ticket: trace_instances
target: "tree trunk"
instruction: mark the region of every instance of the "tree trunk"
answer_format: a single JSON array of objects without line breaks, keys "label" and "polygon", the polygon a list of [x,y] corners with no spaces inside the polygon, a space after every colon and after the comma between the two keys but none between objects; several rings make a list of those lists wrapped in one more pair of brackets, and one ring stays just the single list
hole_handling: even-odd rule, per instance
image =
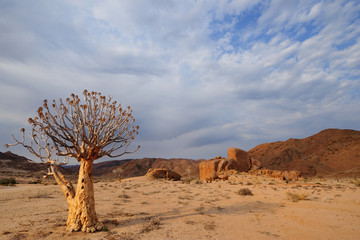
[{"label": "tree trunk", "polygon": [[82,160],[80,165],[78,182],[76,192],[75,191],[71,183],[66,180],[61,173],[57,172],[57,168],[54,172],[54,176],[58,183],[61,187],[65,195],[68,205],[69,209],[69,213],[67,223],[67,231],[75,231],[94,232],[102,229],[103,225],[98,221],[97,216],[95,210],[95,204],[93,184],[93,176],[92,172],[93,168],[93,160]]}]

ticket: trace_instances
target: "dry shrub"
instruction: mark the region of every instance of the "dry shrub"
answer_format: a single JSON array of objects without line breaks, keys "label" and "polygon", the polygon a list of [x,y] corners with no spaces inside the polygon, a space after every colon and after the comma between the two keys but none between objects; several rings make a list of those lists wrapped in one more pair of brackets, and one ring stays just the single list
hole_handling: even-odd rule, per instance
[{"label": "dry shrub", "polygon": [[119,198],[126,199],[130,198],[130,196],[126,194],[124,192],[118,196]]},{"label": "dry shrub", "polygon": [[203,183],[201,180],[197,180],[193,183],[198,184],[203,184]]},{"label": "dry shrub", "polygon": [[179,196],[178,199],[183,200],[192,200],[193,198],[194,197],[187,195],[183,195],[185,196]]},{"label": "dry shrub", "polygon": [[0,179],[0,185],[9,186],[13,186],[17,183],[15,179],[13,178],[2,178],[4,179]]},{"label": "dry shrub", "polygon": [[214,230],[216,226],[214,222],[209,222],[204,224],[204,229],[207,230]]},{"label": "dry shrub", "polygon": [[144,225],[140,231],[140,233],[145,233],[155,230],[159,229],[161,225],[161,222],[159,218],[150,218],[150,221]]},{"label": "dry shrub", "polygon": [[303,192],[302,193],[288,192],[287,192],[288,199],[292,201],[293,202],[297,202],[301,200],[309,200],[308,197],[310,195]]},{"label": "dry shrub", "polygon": [[28,197],[29,199],[40,198],[54,198],[51,194],[45,191],[39,191],[33,195]]},{"label": "dry shrub", "polygon": [[196,224],[196,222],[188,219],[187,218],[184,222],[186,223],[184,224],[192,225]]},{"label": "dry shrub", "polygon": [[13,240],[17,240],[26,239],[27,237],[25,234],[21,233],[17,233],[10,239]]},{"label": "dry shrub", "polygon": [[356,185],[354,186],[360,187],[360,179],[355,179],[351,182],[354,184]]},{"label": "dry shrub", "polygon": [[103,222],[102,220],[103,224],[111,224],[116,226],[120,225],[119,224],[118,220],[114,219],[105,219]]},{"label": "dry shrub", "polygon": [[247,195],[252,196],[253,194],[250,189],[246,188],[243,188],[239,190],[236,192],[238,195],[246,196]]}]

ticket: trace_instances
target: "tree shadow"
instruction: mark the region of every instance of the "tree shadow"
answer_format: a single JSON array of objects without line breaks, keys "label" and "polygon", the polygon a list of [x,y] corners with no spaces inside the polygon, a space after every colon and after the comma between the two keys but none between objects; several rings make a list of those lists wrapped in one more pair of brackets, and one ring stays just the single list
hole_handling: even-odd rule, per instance
[{"label": "tree shadow", "polygon": [[279,203],[273,203],[258,201],[251,202],[241,203],[225,206],[209,206],[201,207],[201,209],[197,208],[187,209],[186,211],[182,211],[178,208],[175,208],[171,211],[163,212],[155,214],[141,213],[134,214],[130,214],[122,213],[118,215],[114,213],[110,215],[112,218],[123,217],[129,217],[126,219],[116,220],[115,224],[110,222],[110,224],[105,223],[110,230],[129,227],[131,226],[145,224],[151,222],[152,219],[158,219],[161,221],[165,221],[175,219],[206,215],[210,216],[219,215],[239,215],[253,213],[258,213],[271,211],[272,212],[281,207],[283,207],[283,205]]}]

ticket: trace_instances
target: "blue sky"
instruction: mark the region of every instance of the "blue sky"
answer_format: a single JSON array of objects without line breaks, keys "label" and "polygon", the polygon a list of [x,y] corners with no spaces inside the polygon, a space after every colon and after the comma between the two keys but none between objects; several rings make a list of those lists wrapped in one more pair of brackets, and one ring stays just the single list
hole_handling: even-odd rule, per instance
[{"label": "blue sky", "polygon": [[[141,0],[47,1],[1,0],[0,5],[0,128],[1,146],[12,141],[10,135],[27,125],[27,118],[34,116],[43,99],[67,98],[71,93],[81,94],[84,89],[98,91],[132,107],[140,132],[134,144],[143,146],[138,152],[123,158],[162,157],[211,158],[218,155],[226,156],[227,147],[236,147],[248,150],[262,143],[310,136],[326,128],[344,128],[360,130],[360,1],[290,1],[286,0],[266,1],[247,0],[237,1],[206,0],[201,1]],[[20,148],[9,149],[25,155],[25,151]],[[2,147],[0,151],[8,151]]]}]

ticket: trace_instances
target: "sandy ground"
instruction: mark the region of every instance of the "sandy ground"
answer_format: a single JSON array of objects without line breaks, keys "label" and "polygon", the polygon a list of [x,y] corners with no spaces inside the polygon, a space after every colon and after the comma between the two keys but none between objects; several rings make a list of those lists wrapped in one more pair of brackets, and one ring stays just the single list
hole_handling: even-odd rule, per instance
[{"label": "sandy ground", "polygon": [[[189,184],[179,181],[148,180],[144,177],[126,179],[121,182],[99,182],[95,184],[96,209],[99,218],[105,225],[108,230],[90,234],[79,232],[70,234],[64,230],[67,217],[67,203],[58,185],[38,185],[20,184],[13,187],[0,187],[0,239],[156,239],[301,239],[360,239],[360,188],[355,186],[349,179],[331,180],[314,179],[288,184],[270,178],[240,174],[232,176],[226,181],[199,184],[199,181],[193,181]],[[289,198],[288,192],[306,200],[293,201]],[[253,195],[242,195],[243,188],[248,188]]]}]

